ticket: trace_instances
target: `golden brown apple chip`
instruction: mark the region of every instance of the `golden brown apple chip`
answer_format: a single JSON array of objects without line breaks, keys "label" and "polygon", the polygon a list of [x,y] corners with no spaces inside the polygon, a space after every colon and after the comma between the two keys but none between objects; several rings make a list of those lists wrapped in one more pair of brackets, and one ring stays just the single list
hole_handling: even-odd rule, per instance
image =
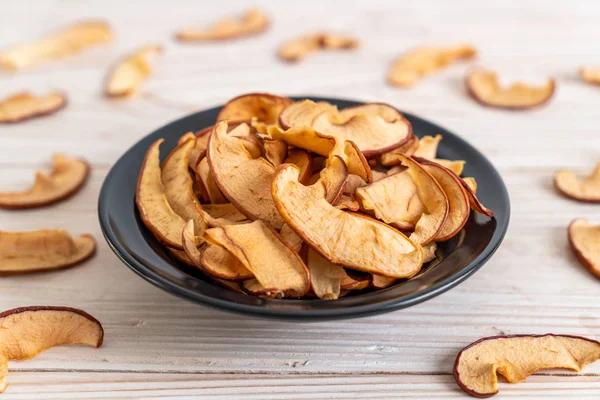
[{"label": "golden brown apple chip", "polygon": [[18,123],[29,119],[52,114],[60,110],[66,106],[67,102],[67,98],[65,94],[60,92],[52,92],[43,96],[36,96],[26,92],[21,92],[0,101],[0,124],[5,123]]},{"label": "golden brown apple chip", "polygon": [[149,45],[137,50],[118,62],[109,72],[106,79],[105,90],[106,95],[110,97],[129,97],[136,94],[143,81],[151,75],[152,69],[149,59],[162,52],[161,46],[155,45]]},{"label": "golden brown apple chip", "polygon": [[310,287],[308,271],[298,254],[294,250],[287,246],[278,234],[261,221],[255,221],[249,224],[229,225],[224,227],[208,229],[205,234],[206,240],[225,248],[238,258],[245,267],[252,272],[260,284],[269,291],[277,292],[292,297],[299,297],[305,295]]},{"label": "golden brown apple chip", "polygon": [[469,73],[466,79],[466,84],[468,92],[477,102],[485,106],[499,108],[517,110],[529,109],[540,106],[548,102],[552,98],[555,91],[556,84],[554,80],[549,80],[544,86],[534,86],[520,82],[517,82],[507,88],[500,87],[496,73],[486,70],[478,69]]},{"label": "golden brown apple chip", "polygon": [[583,80],[589,83],[598,84],[600,84],[600,68],[598,67],[585,67],[580,69],[580,75]]},{"label": "golden brown apple chip", "polygon": [[291,248],[295,251],[299,253],[301,249],[304,242],[301,237],[296,234],[287,224],[284,224],[280,231],[280,235],[283,241]]},{"label": "golden brown apple chip", "polygon": [[288,146],[284,141],[276,140],[270,140],[266,139],[263,143],[265,154],[265,158],[276,168],[283,163],[287,156]]},{"label": "golden brown apple chip", "polygon": [[112,42],[113,38],[110,28],[105,22],[97,21],[86,21],[74,25],[38,40],[17,46],[5,51],[0,54],[0,65],[9,70],[16,70],[35,65],[53,59],[59,58],[77,53],[86,48],[100,44]]},{"label": "golden brown apple chip", "polygon": [[445,67],[458,60],[469,60],[475,57],[477,52],[475,48],[469,45],[459,45],[455,46],[431,46],[421,47],[411,50],[394,61],[388,73],[388,82],[395,86],[412,86],[422,77],[429,75]]},{"label": "golden brown apple chip", "polygon": [[371,275],[363,273],[358,272],[353,270],[346,270],[347,276],[342,280],[340,284],[342,290],[361,290],[367,288],[371,285]]},{"label": "golden brown apple chip", "polygon": [[313,158],[311,154],[305,150],[297,148],[292,148],[294,149],[289,150],[286,158],[283,163],[288,163],[293,164],[299,167],[300,171],[300,183],[306,183],[310,177],[312,172],[313,162]]},{"label": "golden brown apple chip", "polygon": [[0,231],[0,275],[20,274],[58,270],[78,265],[95,254],[96,244],[93,236],[86,234],[74,238],[66,231],[57,229],[26,232],[12,232]]},{"label": "golden brown apple chip", "polygon": [[214,180],[224,196],[249,218],[262,220],[278,230],[284,224],[275,207],[271,193],[271,182],[275,170],[271,164],[263,158],[253,159],[243,145],[242,140],[226,134],[227,122],[220,121],[216,126],[209,140],[207,158]]},{"label": "golden brown apple chip", "polygon": [[371,284],[373,288],[380,289],[385,288],[391,286],[399,281],[398,280],[397,278],[389,277],[381,275],[373,274],[372,277]]},{"label": "golden brown apple chip", "polygon": [[310,248],[308,251],[308,261],[307,265],[310,273],[311,288],[318,298],[323,299],[337,299],[340,293],[342,281],[346,278],[349,278],[342,265],[332,263]]},{"label": "golden brown apple chip", "polygon": [[159,160],[159,146],[165,139],[159,139],[151,145],[144,159],[138,180],[136,195],[136,204],[142,220],[147,227],[161,243],[176,249],[182,249],[181,234],[185,225],[185,221],[178,214],[174,212],[167,200],[164,187],[161,178],[161,170]]},{"label": "golden brown apple chip", "polygon": [[203,188],[211,204],[223,204],[228,203],[228,199],[223,195],[215,181],[208,162],[208,158],[203,158],[198,164],[196,168],[197,175],[200,179]]},{"label": "golden brown apple chip", "polygon": [[264,32],[269,27],[270,23],[268,16],[258,9],[250,9],[241,16],[236,18],[227,17],[204,29],[181,29],[176,34],[176,38],[181,41],[189,42],[194,41],[212,41],[234,39],[255,35]]},{"label": "golden brown apple chip", "polygon": [[580,372],[584,366],[600,359],[600,343],[594,340],[576,336],[547,334],[545,335],[523,335],[499,336],[483,338],[471,344],[460,351],[456,359],[454,367],[454,377],[458,385],[468,394],[474,397],[490,397],[498,393],[497,382],[497,373],[502,375],[511,383],[521,382],[534,372],[544,369],[568,369]]},{"label": "golden brown apple chip", "polygon": [[423,245],[424,257],[424,262],[426,263],[432,261],[436,258],[437,244],[436,242],[431,242],[424,246]]},{"label": "golden brown apple chip", "polygon": [[346,183],[348,172],[346,165],[340,157],[334,156],[327,162],[327,166],[319,173],[319,179],[313,184],[320,187],[324,194],[324,199],[331,204],[335,204],[343,193],[343,189]]},{"label": "golden brown apple chip", "polygon": [[381,163],[385,166],[393,166],[400,162],[397,157],[394,157],[394,154],[401,154],[407,156],[412,156],[416,151],[419,147],[419,138],[413,135],[408,141],[399,147],[389,152],[382,154],[380,159]]},{"label": "golden brown apple chip", "polygon": [[102,345],[104,336],[103,328],[99,321],[82,310],[68,307],[38,306],[30,306],[3,311],[0,315],[0,392],[4,391],[8,385],[7,379],[8,361],[15,360],[24,360],[32,358],[47,349],[58,346],[69,345],[87,345],[97,348]]},{"label": "golden brown apple chip", "polygon": [[433,239],[436,241],[445,241],[455,236],[464,226],[468,220],[470,213],[470,207],[469,198],[466,190],[463,186],[460,178],[448,169],[436,163],[430,162],[424,162],[420,164],[430,175],[434,177],[446,195],[449,206],[447,219],[442,227]]},{"label": "golden brown apple chip", "polygon": [[34,183],[31,188],[25,191],[17,192],[0,192],[0,208],[16,209],[20,209],[41,207],[56,203],[71,196],[83,187],[89,175],[90,167],[86,160],[70,158],[62,155],[55,155],[53,158],[53,168],[49,175],[39,171],[36,174]]},{"label": "golden brown apple chip", "polygon": [[581,202],[596,203],[600,203],[600,161],[589,176],[584,179],[580,179],[571,171],[557,171],[554,176],[554,185],[558,191],[567,197]]},{"label": "golden brown apple chip", "polygon": [[354,212],[359,211],[360,207],[359,203],[353,196],[349,195],[342,194],[339,199],[334,203],[335,207],[341,210],[345,210],[354,211]]},{"label": "golden brown apple chip", "polygon": [[351,214],[340,210],[329,204],[325,198],[326,193],[323,185],[318,183],[310,186],[305,186],[298,182],[299,168],[289,164],[280,166],[273,179],[272,190],[275,203],[280,213],[288,225],[311,246],[331,262],[363,271],[397,277],[411,277],[421,269],[423,257],[422,249],[398,231],[380,222],[358,214]]},{"label": "golden brown apple chip", "polygon": [[419,145],[413,156],[416,158],[422,158],[439,164],[449,169],[457,175],[460,176],[464,168],[465,161],[461,160],[446,160],[437,158],[437,150],[440,142],[443,138],[441,134],[434,137],[430,136],[425,136],[419,140]]},{"label": "golden brown apple chip", "polygon": [[568,230],[568,235],[571,248],[573,252],[581,263],[589,269],[596,277],[600,278],[600,225],[590,225],[586,220],[580,219],[575,219],[570,224]]},{"label": "golden brown apple chip", "polygon": [[223,204],[206,204],[202,206],[203,209],[213,220],[222,221],[222,223],[215,225],[211,223],[211,219],[207,217],[207,224],[211,227],[222,226],[224,221],[230,221],[224,224],[236,223],[244,221],[248,221],[247,217],[238,210],[233,204],[229,203],[225,203]]},{"label": "golden brown apple chip", "polygon": [[337,34],[325,32],[319,32],[312,34],[303,36],[293,39],[287,41],[279,48],[278,53],[279,58],[288,62],[300,62],[307,54],[322,50],[353,49],[359,47],[359,40],[349,35]]},{"label": "golden brown apple chip", "polygon": [[[460,179],[461,183],[466,191],[469,201],[471,209],[481,214],[491,217],[494,215],[492,210],[485,207],[479,200],[475,194],[475,192],[471,186],[471,185],[461,178]],[[475,187],[476,190],[476,184]]]},{"label": "golden brown apple chip", "polygon": [[348,174],[348,177],[345,185],[343,191],[344,194],[350,195],[354,195],[356,190],[359,188],[366,187],[364,186],[370,185],[358,176],[353,174]]},{"label": "golden brown apple chip", "polygon": [[265,93],[251,93],[236,97],[229,101],[221,110],[217,118],[217,122],[222,120],[235,121],[250,121],[254,119],[258,122],[265,124],[273,124],[277,122],[280,113],[285,107],[294,102],[288,98]]},{"label": "golden brown apple chip", "polygon": [[477,183],[475,179],[476,178],[470,177],[464,177],[466,178],[462,178],[464,182],[469,188],[475,194],[477,190]]}]

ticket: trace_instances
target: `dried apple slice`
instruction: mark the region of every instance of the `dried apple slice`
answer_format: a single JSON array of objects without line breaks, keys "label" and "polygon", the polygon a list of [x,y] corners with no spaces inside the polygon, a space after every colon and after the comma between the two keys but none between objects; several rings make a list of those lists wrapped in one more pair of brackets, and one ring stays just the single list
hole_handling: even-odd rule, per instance
[{"label": "dried apple slice", "polygon": [[557,368],[581,371],[584,366],[600,359],[600,342],[582,337],[563,335],[545,334],[547,335],[523,335],[499,336],[483,338],[462,349],[457,356],[454,368],[454,377],[458,385],[468,394],[474,397],[490,397],[498,393],[497,382],[497,373],[501,374],[511,383],[521,382],[531,374],[542,369]]},{"label": "dried apple slice", "polygon": [[324,185],[317,184],[305,186],[298,182],[299,170],[296,166],[288,164],[280,166],[273,179],[272,190],[276,206],[286,223],[314,249],[333,263],[368,272],[403,278],[413,276],[421,269],[423,254],[421,247],[396,230],[376,220],[357,214],[352,214],[339,210],[326,201]]},{"label": "dried apple slice", "polygon": [[106,79],[105,92],[108,97],[129,97],[135,95],[138,91],[143,81],[151,75],[152,69],[149,59],[162,52],[161,46],[155,45],[149,45],[135,51],[124,58],[114,67],[109,72]]},{"label": "dried apple slice", "polygon": [[217,185],[225,197],[250,219],[258,219],[264,221],[276,229],[281,229],[283,222],[276,209],[271,194],[271,182],[275,170],[271,164],[263,158],[253,159],[244,147],[241,139],[227,135],[227,122],[220,121],[216,126],[209,140],[207,156],[211,171]]},{"label": "dried apple slice", "polygon": [[399,162],[398,158],[393,155],[397,154],[401,154],[407,156],[412,156],[416,151],[419,147],[419,138],[413,135],[408,141],[399,147],[389,152],[382,154],[380,159],[381,163],[385,166],[393,166],[398,164]]},{"label": "dried apple slice", "polygon": [[[461,178],[460,179],[461,183],[466,191],[469,201],[471,209],[481,214],[485,215],[492,218],[494,214],[493,211],[487,208],[480,202],[475,193],[471,185]],[[476,184],[475,187],[476,190]]]},{"label": "dried apple slice", "polygon": [[236,97],[229,101],[221,110],[217,118],[217,122],[222,120],[235,121],[250,121],[254,119],[260,123],[269,124],[273,124],[277,122],[279,115],[283,109],[294,101],[288,98],[265,93],[251,93]]},{"label": "dried apple slice", "polygon": [[14,47],[0,54],[0,63],[5,69],[16,70],[35,65],[53,59],[59,58],[77,53],[86,48],[100,44],[112,42],[113,38],[110,28],[105,22],[97,21],[86,21],[68,27],[62,30],[35,41]]},{"label": "dried apple slice", "polygon": [[246,292],[255,296],[267,298],[280,299],[286,297],[284,292],[271,288],[266,288],[256,279],[252,278],[242,282],[242,286],[245,291]]},{"label": "dried apple slice", "polygon": [[585,67],[580,69],[580,75],[583,80],[589,83],[596,84],[600,84],[600,68],[596,67]]},{"label": "dried apple slice", "polygon": [[18,93],[0,101],[0,124],[7,123],[17,123],[30,119],[44,116],[52,114],[60,110],[66,106],[67,102],[67,98],[65,94],[60,92],[55,91],[43,96],[36,96],[26,92]]},{"label": "dried apple slice", "polygon": [[600,203],[600,161],[589,176],[584,179],[579,179],[572,171],[556,171],[554,178],[554,185],[558,191],[567,197],[581,202],[596,203]]},{"label": "dried apple slice", "polygon": [[269,27],[270,23],[268,16],[258,9],[250,9],[241,16],[236,18],[227,17],[204,29],[181,29],[176,34],[176,38],[181,41],[187,42],[202,41],[209,41],[226,40],[240,38],[258,34],[264,32]]},{"label": "dried apple slice", "polygon": [[202,206],[203,210],[211,217],[218,220],[220,219],[229,221],[232,223],[247,221],[247,217],[238,210],[233,204],[229,203],[222,204],[206,204]]},{"label": "dried apple slice", "polygon": [[313,162],[313,158],[310,153],[302,149],[294,148],[289,150],[286,158],[283,163],[288,163],[293,164],[299,167],[300,171],[300,183],[306,183],[310,177],[312,172]]},{"label": "dried apple slice", "polygon": [[287,224],[284,224],[280,231],[280,235],[283,241],[291,248],[298,253],[299,253],[301,249],[304,242],[301,237],[296,234]]},{"label": "dried apple slice", "polygon": [[424,263],[427,263],[434,260],[436,258],[437,244],[436,242],[431,242],[424,246],[423,245],[424,257]]},{"label": "dried apple slice", "polygon": [[363,273],[358,272],[353,270],[346,271],[347,275],[340,283],[342,290],[362,290],[371,286],[371,275]]},{"label": "dried apple slice", "polygon": [[600,279],[600,226],[596,225],[590,225],[586,220],[580,219],[575,219],[570,224],[568,228],[568,235],[571,248],[573,252],[581,263],[588,268],[591,273]]},{"label": "dried apple slice", "polygon": [[18,192],[0,192],[0,208],[17,209],[21,209],[41,207],[53,204],[70,197],[83,187],[89,175],[90,167],[86,160],[70,158],[62,155],[55,155],[53,158],[53,168],[49,175],[39,171],[36,174],[34,184],[29,190]]},{"label": "dried apple slice", "polygon": [[278,54],[279,58],[287,62],[298,62],[305,58],[306,55],[317,51],[326,50],[353,49],[359,47],[359,40],[349,35],[329,33],[327,32],[319,32],[317,33],[303,36],[286,41],[279,49]]},{"label": "dried apple slice", "polygon": [[38,306],[30,306],[8,310],[0,313],[0,341],[1,345],[0,356],[0,393],[4,391],[8,385],[7,379],[8,361],[31,359],[43,351],[53,347],[67,345],[87,345],[97,348],[103,344],[104,332],[102,326],[98,320],[82,310],[68,307]]},{"label": "dried apple slice", "polygon": [[208,160],[208,158],[203,158],[198,164],[196,168],[197,174],[201,181],[206,194],[211,204],[224,204],[229,202],[227,198],[223,195],[214,179],[214,177],[211,172]]},{"label": "dried apple slice", "polygon": [[308,271],[298,254],[286,244],[276,232],[259,220],[248,224],[234,225],[209,229],[204,233],[207,241],[225,248],[241,261],[244,266],[253,273],[255,277],[262,286],[268,290],[292,297],[300,297],[307,293],[310,287]]},{"label": "dried apple slice", "polygon": [[458,45],[456,46],[430,46],[420,47],[412,50],[398,58],[392,65],[388,74],[388,82],[395,86],[412,86],[422,77],[433,73],[445,67],[458,60],[469,60],[475,57],[477,52],[475,48],[469,45]]},{"label": "dried apple slice", "polygon": [[464,182],[472,192],[473,193],[475,194],[477,190],[477,183],[475,179],[476,178],[470,177],[464,177],[466,178],[462,178]]},{"label": "dried apple slice", "polygon": [[339,199],[334,203],[335,207],[341,210],[345,210],[354,211],[354,212],[359,211],[360,207],[359,203],[353,196],[349,195],[342,194]]},{"label": "dried apple slice", "polygon": [[268,140],[264,140],[263,145],[265,153],[265,158],[276,168],[282,164],[287,156],[288,145],[284,142],[279,140],[270,140],[266,139]]},{"label": "dried apple slice", "polygon": [[281,111],[278,120],[279,124],[282,128],[287,129],[294,127],[299,128],[308,128],[312,127],[314,119],[322,113],[325,112],[335,113],[337,111],[337,107],[327,102],[316,102],[306,99],[295,102],[289,105]]},{"label": "dried apple slice", "polygon": [[419,140],[419,145],[413,156],[416,158],[422,158],[439,164],[449,169],[457,175],[460,176],[464,168],[465,161],[461,160],[446,160],[437,158],[437,150],[440,142],[443,138],[441,134],[434,137],[430,136],[425,136]]},{"label": "dried apple slice", "polygon": [[470,72],[466,79],[467,92],[479,103],[485,106],[505,109],[520,110],[534,108],[542,105],[546,103],[552,98],[555,91],[556,84],[553,79],[549,80],[544,86],[534,86],[520,82],[517,82],[507,88],[500,87],[496,73],[486,70],[479,69]]},{"label": "dried apple slice", "polygon": [[96,248],[96,243],[92,235],[84,234],[74,239],[67,231],[57,229],[26,232],[14,232],[0,231],[0,275],[22,274],[57,270],[75,266],[85,261],[94,255]]},{"label": "dried apple slice", "polygon": [[138,180],[136,194],[136,204],[142,220],[147,227],[161,243],[176,249],[182,249],[181,234],[185,225],[185,221],[178,214],[174,212],[166,198],[164,187],[161,178],[161,171],[159,159],[159,148],[164,139],[159,139],[152,144],[146,154],[142,166]]},{"label": "dried apple slice", "polygon": [[342,282],[345,278],[349,278],[342,265],[332,263],[310,248],[308,251],[308,260],[307,264],[310,274],[311,288],[318,298],[331,300],[339,297]]},{"label": "dried apple slice", "polygon": [[398,282],[398,278],[389,277],[381,275],[373,274],[372,277],[371,282],[371,286],[377,289],[382,289],[384,288],[389,287]]}]

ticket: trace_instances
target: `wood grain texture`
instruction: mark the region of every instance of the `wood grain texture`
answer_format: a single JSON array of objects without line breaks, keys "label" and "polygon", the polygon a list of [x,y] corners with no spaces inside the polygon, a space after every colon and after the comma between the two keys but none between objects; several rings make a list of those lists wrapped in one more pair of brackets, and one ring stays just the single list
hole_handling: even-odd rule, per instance
[{"label": "wood grain texture", "polygon": [[[567,246],[566,225],[577,216],[600,222],[600,207],[563,199],[552,189],[552,172],[561,167],[587,173],[600,158],[600,89],[577,80],[577,69],[583,65],[600,65],[593,38],[600,38],[600,2],[521,1],[517,2],[436,1],[426,2],[367,1],[348,8],[343,1],[257,2],[273,16],[273,27],[265,35],[229,43],[184,45],[172,41],[173,32],[183,25],[203,25],[218,17],[240,11],[249,4],[242,1],[175,1],[150,5],[142,0],[90,2],[47,0],[33,3],[17,2],[2,10],[0,49],[34,37],[84,17],[106,18],[116,30],[116,43],[18,73],[0,72],[0,98],[22,89],[38,92],[65,89],[71,98],[67,109],[53,116],[13,126],[0,126],[0,186],[2,190],[27,188],[36,168],[49,168],[53,151],[87,158],[94,167],[87,187],[67,201],[41,210],[0,211],[0,230],[22,230],[57,227],[95,235],[100,245],[94,260],[68,271],[0,279],[0,309],[36,304],[66,305],[85,309],[104,323],[106,344],[98,350],[81,347],[55,348],[29,361],[10,362],[9,387],[1,398],[223,398],[261,399],[302,398],[464,398],[451,377],[452,364],[459,349],[482,336],[518,333],[565,333],[600,339],[599,283],[574,259]],[[116,258],[102,239],[96,216],[97,196],[107,170],[127,148],[149,132],[174,119],[248,91],[337,96],[386,102],[431,120],[460,134],[487,155],[500,171],[509,190],[512,206],[511,227],[501,248],[482,270],[453,290],[416,307],[376,317],[325,323],[299,324],[253,319],[197,306],[163,292],[134,275]],[[460,63],[426,79],[410,90],[385,85],[386,70],[395,56],[418,44],[463,42],[468,40],[481,50],[476,64],[496,69],[505,79],[520,78],[541,82],[549,75],[558,78],[558,93],[548,107],[530,112],[512,112],[482,108],[466,95],[462,81],[468,65]],[[155,75],[145,83],[137,99],[111,102],[102,96],[102,79],[112,63],[126,51],[154,41],[165,45],[165,55],[157,60]],[[583,374],[543,372],[518,385],[500,384],[501,398],[598,398],[600,362],[587,367]],[[287,38],[323,27],[355,33],[363,42],[358,51],[314,54],[298,65],[283,64],[274,57],[277,46]]]}]

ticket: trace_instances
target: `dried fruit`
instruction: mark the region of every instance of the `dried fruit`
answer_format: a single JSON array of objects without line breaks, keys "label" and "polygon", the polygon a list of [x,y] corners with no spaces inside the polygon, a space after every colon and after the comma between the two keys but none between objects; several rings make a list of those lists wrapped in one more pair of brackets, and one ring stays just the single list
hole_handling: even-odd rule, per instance
[{"label": "dried fruit", "polygon": [[0,275],[20,274],[58,270],[77,265],[90,258],[95,253],[96,245],[94,238],[86,233],[74,239],[67,231],[56,229],[51,230],[42,230],[26,232],[14,232],[0,231]]},{"label": "dried fruit", "polygon": [[205,239],[209,242],[223,247],[232,253],[246,268],[252,272],[260,284],[268,291],[278,293],[285,296],[296,297],[303,296],[308,292],[310,285],[308,270],[297,253],[285,244],[279,235],[261,221],[255,221],[251,223],[238,225],[229,225],[224,227],[208,229],[205,233]]},{"label": "dried fruit", "polygon": [[57,346],[68,345],[87,345],[97,348],[103,344],[104,332],[102,326],[98,320],[82,310],[68,307],[36,306],[30,306],[3,311],[0,315],[0,325],[1,329],[0,338],[0,392],[4,391],[8,385],[6,378],[8,370],[8,361],[29,359],[34,357],[44,350]]},{"label": "dried fruit", "polygon": [[100,44],[112,42],[113,37],[110,28],[106,23],[99,21],[86,21],[74,25],[50,35],[36,41],[20,45],[12,48],[0,54],[0,63],[5,69],[16,70],[35,65],[45,61],[66,56],[77,53],[86,48]]},{"label": "dried fruit", "polygon": [[[471,209],[481,214],[491,217],[494,215],[492,211],[484,206],[479,200],[475,194],[475,191],[471,188],[472,183],[470,184],[461,178],[461,183],[466,191],[469,201]],[[477,188],[475,184],[475,189]]]},{"label": "dried fruit", "polygon": [[393,85],[398,86],[412,86],[421,78],[449,65],[457,60],[469,60],[475,57],[477,51],[473,46],[466,45],[444,47],[440,46],[431,46],[421,47],[411,50],[394,61],[388,73],[388,82]]},{"label": "dried fruit", "polygon": [[389,277],[381,275],[373,274],[372,277],[371,283],[372,287],[376,288],[377,289],[382,289],[390,286],[396,283],[398,280],[397,278]]},{"label": "dried fruit", "polygon": [[280,235],[283,241],[291,248],[298,253],[299,253],[301,249],[304,242],[301,237],[296,234],[287,224],[284,224],[280,231]]},{"label": "dried fruit", "polygon": [[67,105],[67,98],[65,94],[58,92],[52,92],[44,96],[35,96],[27,92],[21,92],[0,101],[0,124],[5,123],[15,123],[24,121],[29,119],[43,116],[55,113]]},{"label": "dried fruit", "polygon": [[340,293],[342,281],[346,278],[349,278],[344,269],[343,266],[336,264],[330,262],[315,251],[309,248],[308,253],[308,260],[307,264],[310,274],[311,288],[318,298],[323,299],[337,299]]},{"label": "dried fruit", "polygon": [[385,166],[393,166],[398,164],[399,162],[398,158],[393,155],[399,154],[407,156],[412,156],[416,151],[420,147],[419,138],[415,136],[411,136],[409,140],[399,147],[389,152],[382,154],[380,159],[381,163]]},{"label": "dried fruit", "polygon": [[[211,219],[218,221],[229,221],[229,223],[236,223],[238,222],[247,221],[247,217],[240,212],[233,204],[229,203],[225,203],[223,204],[206,204],[202,206],[203,210],[207,213],[203,216],[205,216],[207,224],[211,227],[217,226],[221,226],[223,223],[217,225],[211,224]],[[209,218],[205,215],[208,214]]]},{"label": "dried fruit", "polygon": [[152,68],[149,59],[162,52],[162,48],[157,45],[153,45],[143,47],[128,55],[123,59],[119,61],[117,65],[110,70],[106,79],[105,92],[108,97],[130,97],[136,94],[142,82],[150,76],[152,72]]},{"label": "dried fruit", "polygon": [[241,17],[235,18],[227,17],[204,29],[181,29],[175,34],[178,40],[187,42],[192,41],[206,41],[225,40],[245,37],[264,32],[269,27],[270,23],[268,16],[258,9],[250,9],[244,13]]},{"label": "dried fruit", "polygon": [[217,122],[223,120],[227,120],[231,125],[231,121],[250,121],[254,119],[258,122],[266,124],[272,124],[276,123],[280,113],[283,109],[294,101],[288,98],[265,93],[251,93],[236,97],[229,101],[221,110],[217,118]]},{"label": "dried fruit", "polygon": [[572,171],[559,171],[555,173],[554,180],[554,185],[558,191],[567,197],[581,202],[600,203],[600,161],[589,176],[584,179],[579,179]]},{"label": "dried fruit", "polygon": [[580,219],[575,219],[570,224],[568,230],[568,235],[571,248],[573,252],[581,263],[589,269],[596,277],[600,278],[600,226],[596,225],[590,225],[586,220]]},{"label": "dried fruit", "polygon": [[576,336],[545,334],[547,335],[520,335],[488,337],[479,340],[462,349],[458,355],[454,367],[454,377],[459,386],[468,394],[475,397],[489,397],[498,393],[497,384],[497,373],[501,374],[511,383],[517,383],[524,380],[531,374],[541,369],[560,368],[581,371],[584,366],[600,359],[600,343],[594,340]]},{"label": "dried fruit", "polygon": [[288,163],[296,165],[300,170],[300,183],[306,183],[310,177],[312,172],[313,162],[313,158],[309,152],[302,149],[294,148],[289,150],[286,158],[283,163]]},{"label": "dried fruit", "polygon": [[223,204],[228,203],[228,199],[223,195],[214,179],[213,175],[211,173],[210,167],[208,162],[208,158],[204,158],[197,164],[196,171],[199,181],[202,185],[202,190],[205,194],[211,204]]},{"label": "dried fruit", "polygon": [[359,41],[354,37],[347,35],[324,32],[318,32],[318,33],[302,36],[298,38],[288,40],[279,48],[278,53],[279,58],[288,62],[300,62],[307,54],[322,50],[353,49],[359,47]]},{"label": "dried fruit", "polygon": [[449,169],[457,175],[460,176],[464,168],[465,161],[461,160],[446,160],[437,158],[437,151],[440,141],[444,138],[440,135],[436,135],[435,137],[429,136],[425,136],[419,140],[419,145],[413,156],[418,159],[422,158],[439,164]]},{"label": "dried fruit", "polygon": [[56,203],[71,196],[83,187],[89,175],[90,167],[86,160],[70,158],[63,155],[55,155],[53,158],[53,168],[49,175],[39,171],[37,172],[33,186],[29,190],[18,192],[0,192],[0,208],[16,209],[20,209],[41,207]]},{"label": "dried fruit", "polygon": [[519,110],[520,109],[528,109],[540,106],[548,102],[552,97],[554,93],[556,85],[555,80],[549,80],[544,86],[532,86],[528,84],[517,82],[507,88],[500,87],[496,73],[490,71],[478,69],[473,71],[467,76],[466,83],[468,92],[476,101],[485,106],[507,109]]},{"label": "dried fruit", "polygon": [[277,140],[270,140],[266,139],[263,143],[265,154],[265,158],[276,168],[283,163],[287,156],[288,146],[285,142]]},{"label": "dried fruit", "polygon": [[596,67],[585,67],[580,69],[580,75],[583,80],[590,83],[596,84],[600,84],[600,68]]},{"label": "dried fruit", "polygon": [[464,182],[471,191],[475,194],[477,190],[477,184],[476,180],[472,177],[464,177],[466,178],[462,178]]},{"label": "dried fruit", "polygon": [[288,225],[314,249],[320,253],[331,262],[363,271],[397,277],[411,277],[421,269],[423,257],[422,249],[401,233],[380,222],[358,214],[352,214],[339,210],[327,202],[323,185],[318,183],[307,187],[298,182],[299,172],[298,168],[292,165],[282,165],[275,174],[272,185],[273,197],[278,210]]},{"label": "dried fruit", "polygon": [[359,203],[353,196],[349,195],[342,194],[339,199],[334,203],[335,207],[341,210],[345,210],[354,211],[354,212],[359,211],[360,207]]}]

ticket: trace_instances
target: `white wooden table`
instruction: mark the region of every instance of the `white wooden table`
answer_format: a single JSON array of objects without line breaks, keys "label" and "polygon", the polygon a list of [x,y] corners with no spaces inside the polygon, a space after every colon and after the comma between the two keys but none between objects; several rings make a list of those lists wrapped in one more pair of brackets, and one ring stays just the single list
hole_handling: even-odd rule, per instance
[{"label": "white wooden table", "polygon": [[[580,266],[568,250],[565,228],[572,218],[585,217],[600,223],[600,207],[575,203],[559,197],[550,185],[553,170],[567,166],[586,173],[600,158],[600,88],[581,83],[575,74],[582,64],[600,65],[600,2],[520,1],[512,5],[479,1],[429,2],[367,1],[360,4],[317,0],[262,2],[275,24],[264,36],[228,43],[183,46],[171,40],[174,30],[183,25],[199,25],[249,6],[244,1],[170,1],[155,5],[143,0],[94,2],[49,0],[5,2],[0,10],[0,49],[85,17],[102,17],[110,21],[119,36],[115,44],[16,74],[0,73],[0,98],[22,89],[41,93],[53,88],[67,90],[70,102],[66,110],[53,116],[17,125],[0,127],[0,188],[26,188],[36,169],[48,166],[53,151],[86,157],[94,166],[89,184],[73,198],[50,208],[21,212],[0,211],[0,229],[15,230],[61,227],[76,233],[92,232],[99,241],[98,256],[80,267],[55,273],[0,278],[0,310],[27,305],[65,305],[83,308],[102,321],[107,335],[102,349],[70,347],[52,349],[31,360],[10,363],[9,387],[1,399],[58,398],[209,398],[213,399],[352,398],[464,398],[450,374],[457,350],[482,336],[519,333],[567,333],[600,339],[599,282]],[[157,127],[196,110],[219,104],[235,95],[252,91],[336,96],[387,102],[436,122],[462,135],[494,162],[508,186],[512,204],[511,226],[502,246],[486,266],[460,286],[424,304],[376,317],[334,322],[300,324],[260,320],[221,312],[183,301],[148,284],[126,268],[104,243],[96,217],[97,194],[108,169],[129,146]],[[407,90],[388,87],[384,78],[391,59],[409,48],[426,43],[452,43],[464,41],[474,43],[480,51],[477,64],[495,68],[508,78],[520,77],[538,82],[551,75],[559,80],[558,94],[548,107],[530,112],[507,112],[483,108],[466,96],[462,81],[468,65],[455,65]],[[108,101],[101,94],[103,76],[111,63],[129,49],[158,41],[167,50],[139,97],[130,101]],[[519,385],[501,384],[499,398],[600,399],[600,362],[578,374],[543,371]],[[314,55],[299,65],[284,65],[273,56],[277,45],[290,36],[325,27],[358,35],[363,43],[358,51]]]}]

